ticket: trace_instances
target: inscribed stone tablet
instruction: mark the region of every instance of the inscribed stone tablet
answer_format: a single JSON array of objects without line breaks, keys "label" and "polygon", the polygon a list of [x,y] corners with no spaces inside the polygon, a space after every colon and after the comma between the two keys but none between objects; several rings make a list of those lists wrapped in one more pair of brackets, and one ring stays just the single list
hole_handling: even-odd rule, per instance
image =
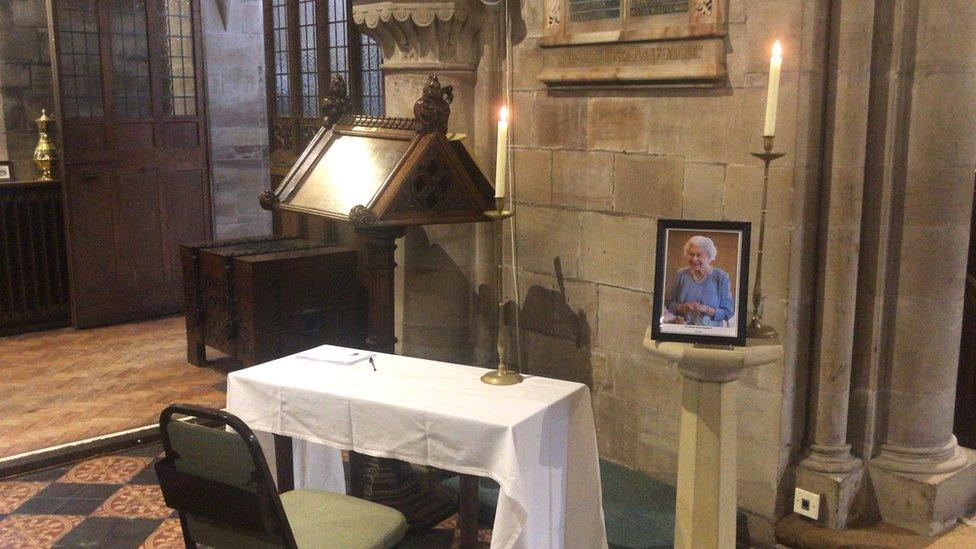
[{"label": "inscribed stone tablet", "polygon": [[551,86],[714,86],[724,82],[726,75],[726,53],[723,40],[727,33],[726,10],[728,0],[547,0],[545,33],[539,44],[544,48],[543,59],[544,67],[538,78]]}]

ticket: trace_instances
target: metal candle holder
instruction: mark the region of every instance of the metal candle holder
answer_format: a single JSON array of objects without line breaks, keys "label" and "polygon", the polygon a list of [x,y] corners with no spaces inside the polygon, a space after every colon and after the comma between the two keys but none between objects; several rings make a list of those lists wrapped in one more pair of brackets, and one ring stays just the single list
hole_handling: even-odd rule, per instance
[{"label": "metal candle holder", "polygon": [[762,314],[763,310],[763,301],[761,287],[762,270],[768,190],[770,164],[776,159],[785,156],[785,153],[776,153],[772,152],[774,140],[774,136],[763,136],[763,143],[764,153],[751,153],[751,155],[762,160],[764,165],[763,187],[756,275],[752,298],[753,304],[753,315],[746,330],[748,338],[772,339],[778,336],[776,330],[769,326],[763,324]]},{"label": "metal candle holder", "polygon": [[[481,378],[482,382],[492,385],[513,385],[523,382],[523,376],[519,373],[508,369],[505,360],[507,345],[506,346],[504,315],[504,271],[502,249],[503,234],[496,241],[496,250],[499,264],[498,269],[499,274],[498,281],[498,326],[497,341],[498,363],[497,370],[486,373]],[[484,211],[484,215],[494,221],[502,221],[512,216],[513,212],[505,208],[505,197],[495,197],[495,210]]]}]

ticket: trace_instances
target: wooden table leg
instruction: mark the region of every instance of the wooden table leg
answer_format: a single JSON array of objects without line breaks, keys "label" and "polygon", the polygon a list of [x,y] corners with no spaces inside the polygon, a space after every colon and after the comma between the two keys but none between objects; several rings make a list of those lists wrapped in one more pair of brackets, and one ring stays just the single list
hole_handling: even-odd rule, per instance
[{"label": "wooden table leg", "polygon": [[283,493],[294,489],[293,441],[291,437],[274,434],[274,442],[278,492]]},{"label": "wooden table leg", "polygon": [[458,523],[460,534],[460,548],[465,549],[471,549],[477,547],[478,537],[478,496],[479,480],[476,476],[460,474],[460,485]]},{"label": "wooden table leg", "polygon": [[362,498],[364,495],[364,468],[366,456],[354,451],[349,451],[348,455],[349,471],[349,481],[348,494],[355,497]]}]

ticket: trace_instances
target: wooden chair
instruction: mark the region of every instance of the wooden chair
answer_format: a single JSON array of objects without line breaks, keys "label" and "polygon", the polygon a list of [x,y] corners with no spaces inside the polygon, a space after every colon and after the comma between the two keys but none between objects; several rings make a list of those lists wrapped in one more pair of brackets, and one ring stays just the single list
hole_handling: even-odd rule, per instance
[{"label": "wooden chair", "polygon": [[[355,548],[384,549],[392,547],[401,540],[407,529],[405,517],[394,509],[342,494],[310,490],[293,490],[278,495],[267,463],[253,432],[237,416],[218,410],[183,404],[173,404],[160,413],[160,427],[166,456],[155,465],[166,504],[178,511],[186,546],[195,548],[197,543],[214,548]],[[217,427],[201,425],[175,419],[176,414],[204,419]]]}]

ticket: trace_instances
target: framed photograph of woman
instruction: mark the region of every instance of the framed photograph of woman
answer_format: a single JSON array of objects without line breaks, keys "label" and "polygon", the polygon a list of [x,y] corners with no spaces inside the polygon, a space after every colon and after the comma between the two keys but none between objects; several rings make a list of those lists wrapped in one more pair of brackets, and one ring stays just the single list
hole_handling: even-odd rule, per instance
[{"label": "framed photograph of woman", "polygon": [[750,223],[744,222],[677,220],[659,220],[658,224],[653,305],[652,338],[658,341],[673,341],[720,345],[745,345],[746,327],[750,237]]}]

